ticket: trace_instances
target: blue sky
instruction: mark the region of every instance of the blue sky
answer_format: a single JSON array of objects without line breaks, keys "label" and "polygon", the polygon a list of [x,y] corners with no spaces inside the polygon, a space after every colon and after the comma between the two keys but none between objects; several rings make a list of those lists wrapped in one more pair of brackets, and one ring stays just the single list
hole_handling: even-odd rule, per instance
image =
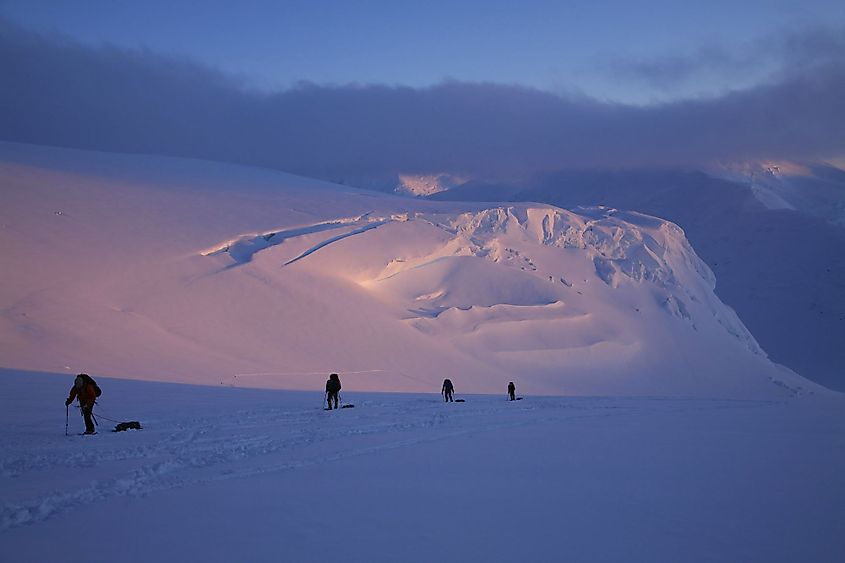
[{"label": "blue sky", "polygon": [[[350,83],[427,86],[448,78],[468,82],[485,81],[528,86],[559,94],[581,94],[604,100],[641,104],[699,96],[711,96],[765,82],[778,66],[767,54],[766,45],[787,34],[807,28],[845,28],[845,2],[776,0],[687,2],[679,1],[500,1],[469,2],[325,1],[170,1],[88,0],[84,2],[29,0],[6,0],[0,4],[0,15],[18,26],[48,34],[56,32],[92,45],[111,44],[185,58],[238,75],[245,85],[265,91],[283,89],[303,80],[324,84]],[[674,69],[684,68],[656,81],[647,71]]]}]

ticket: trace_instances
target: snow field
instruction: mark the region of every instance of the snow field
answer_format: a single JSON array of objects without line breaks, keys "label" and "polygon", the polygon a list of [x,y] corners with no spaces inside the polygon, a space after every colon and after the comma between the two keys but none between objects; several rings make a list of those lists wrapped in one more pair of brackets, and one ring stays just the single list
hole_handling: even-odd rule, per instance
[{"label": "snow field", "polygon": [[[436,395],[355,393],[344,378],[344,399],[356,408],[323,412],[318,393],[192,386],[97,378],[104,391],[99,412],[119,420],[141,420],[145,430],[109,434],[110,422],[100,419],[100,435],[64,437],[62,401],[72,381],[68,376],[3,371],[0,381],[9,392],[0,397],[0,499],[0,549],[24,561],[184,561],[317,561],[342,557],[345,561],[682,561],[837,561],[845,546],[845,420],[840,398],[807,397],[776,402],[696,398],[532,397],[512,403],[499,396],[460,395],[468,402],[446,404]],[[79,548],[77,538],[93,532],[98,539],[96,549]],[[79,413],[71,413],[71,431],[83,428]]]}]

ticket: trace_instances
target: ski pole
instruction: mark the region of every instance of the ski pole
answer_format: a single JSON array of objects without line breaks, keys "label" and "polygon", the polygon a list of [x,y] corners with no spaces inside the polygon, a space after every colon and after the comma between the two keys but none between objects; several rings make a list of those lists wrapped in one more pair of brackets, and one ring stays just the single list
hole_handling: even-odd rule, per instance
[{"label": "ski pole", "polygon": [[68,434],[68,425],[69,411],[69,407],[66,403],[66,417],[65,436],[69,435]]}]

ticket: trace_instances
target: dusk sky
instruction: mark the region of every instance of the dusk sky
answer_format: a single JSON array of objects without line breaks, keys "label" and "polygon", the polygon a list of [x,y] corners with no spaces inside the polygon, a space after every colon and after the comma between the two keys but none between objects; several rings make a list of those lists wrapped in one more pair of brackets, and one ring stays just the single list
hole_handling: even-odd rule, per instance
[{"label": "dusk sky", "polygon": [[[622,164],[685,164],[716,159],[803,159],[839,162],[845,152],[843,113],[845,53],[845,3],[831,0],[797,1],[626,2],[423,2],[224,2],[124,1],[54,2],[34,0],[0,2],[0,63],[17,84],[3,95],[2,136],[9,140],[131,151],[147,151],[241,161],[319,175],[379,173],[393,169],[478,171],[495,161],[494,174],[522,174],[556,166]],[[341,132],[359,148],[349,155],[328,141],[310,142],[315,152],[282,158],[267,151],[193,141],[176,146],[168,119],[151,99],[166,93],[185,127],[196,118],[207,135],[263,142],[280,151],[291,141],[279,132],[301,126],[296,138]],[[132,118],[111,108],[115,99],[143,113],[145,127],[127,139],[103,129],[116,126],[127,136]],[[144,89],[124,82],[134,67],[145,67]],[[446,144],[441,154],[410,158],[406,155]],[[72,118],[46,97],[64,98],[60,106],[77,105]],[[394,124],[407,121],[408,127],[398,137]],[[332,126],[320,126],[327,116],[337,116]],[[262,128],[269,120],[277,125],[272,134]],[[228,112],[228,123],[212,122]],[[71,131],[81,137],[70,143]]]},{"label": "dusk sky", "polygon": [[[95,0],[81,3],[34,0],[3,1],[4,16],[22,26],[47,33],[58,32],[93,45],[107,43],[188,58],[242,76],[251,87],[280,90],[302,80],[336,84],[355,82],[427,86],[445,79],[514,83],[554,92],[579,92],[602,99],[638,103],[694,94],[714,94],[759,82],[777,70],[780,38],[808,27],[842,28],[845,23],[845,4],[839,1],[756,0],[739,2],[726,0],[693,3],[662,0],[639,2],[620,0],[598,2],[572,1],[398,2],[387,0],[348,2],[318,0],[300,1],[205,2],[163,1]],[[650,70],[663,76],[636,76]]]}]

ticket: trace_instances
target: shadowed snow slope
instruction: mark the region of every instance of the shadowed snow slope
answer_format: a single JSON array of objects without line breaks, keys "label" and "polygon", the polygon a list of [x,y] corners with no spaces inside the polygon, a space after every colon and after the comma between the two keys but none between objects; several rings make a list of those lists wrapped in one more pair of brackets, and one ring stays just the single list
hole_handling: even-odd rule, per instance
[{"label": "shadowed snow slope", "polygon": [[363,390],[418,391],[437,389],[443,377],[451,377],[459,391],[502,392],[508,380],[517,380],[525,393],[726,395],[731,396],[785,396],[822,390],[791,372],[770,362],[737,316],[714,295],[715,276],[690,247],[677,225],[648,216],[600,208],[571,211],[531,203],[489,208],[481,204],[421,201],[349,188],[269,171],[192,160],[103,154],[4,143],[0,145],[0,176],[4,197],[0,235],[5,272],[0,285],[0,352],[4,367],[53,371],[87,371],[132,378],[249,386],[318,390],[329,371],[341,372],[346,387]]}]

